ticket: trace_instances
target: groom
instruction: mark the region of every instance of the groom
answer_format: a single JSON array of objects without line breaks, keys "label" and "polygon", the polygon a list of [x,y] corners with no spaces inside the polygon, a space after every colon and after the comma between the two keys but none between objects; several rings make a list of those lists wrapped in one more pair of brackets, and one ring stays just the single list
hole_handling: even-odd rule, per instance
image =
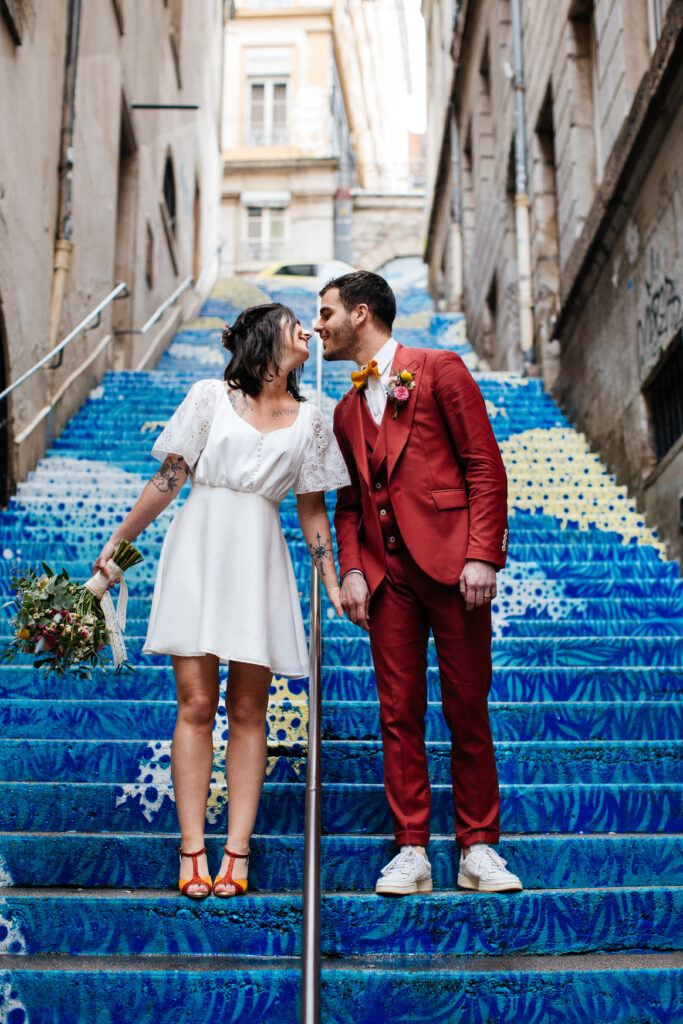
[{"label": "groom", "polygon": [[375,888],[377,893],[398,895],[432,891],[431,867],[425,850],[429,840],[430,792],[425,746],[427,644],[430,627],[436,643],[443,712],[452,737],[451,764],[456,836],[460,851],[458,885],[485,893],[521,890],[522,884],[490,846],[499,840],[499,792],[487,701],[491,680],[491,600],[496,596],[496,570],[505,564],[508,532],[506,522],[506,475],[480,391],[459,356],[452,352],[402,347],[390,336],[397,306],[389,284],[377,274],[361,271],[335,278],[322,289],[320,314],[315,329],[321,337],[326,361],[355,360],[360,370],[351,374],[352,386],[335,409],[334,428],[352,483],[339,491],[335,515],[342,587],[341,602],[350,619],[369,632],[380,707],[385,787],[400,852],[382,871]]}]

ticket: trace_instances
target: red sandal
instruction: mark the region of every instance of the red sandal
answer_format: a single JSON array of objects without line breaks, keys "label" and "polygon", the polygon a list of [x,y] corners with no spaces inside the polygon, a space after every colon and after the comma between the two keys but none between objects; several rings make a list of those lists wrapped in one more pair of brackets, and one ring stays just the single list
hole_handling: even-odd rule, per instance
[{"label": "red sandal", "polygon": [[[204,847],[194,853],[184,852],[180,846],[178,850],[180,857],[187,857],[192,858],[193,870],[193,875],[191,879],[186,879],[180,876],[179,881],[179,888],[182,895],[195,899],[202,899],[208,897],[212,890],[212,881],[210,876],[205,877],[199,876],[198,863],[197,858],[206,852],[206,848]],[[189,889],[193,885],[203,887],[198,891],[190,892]]]},{"label": "red sandal", "polygon": [[[239,858],[246,859],[248,869],[249,852],[245,855],[233,853],[225,845],[223,849],[230,859],[227,871],[223,876],[217,876],[213,883],[213,891],[214,895],[221,898],[225,898],[242,895],[246,893],[248,886],[248,879],[234,879],[232,873],[235,860]],[[233,886],[235,891],[231,892],[224,891],[218,892],[216,888],[217,885]]]}]

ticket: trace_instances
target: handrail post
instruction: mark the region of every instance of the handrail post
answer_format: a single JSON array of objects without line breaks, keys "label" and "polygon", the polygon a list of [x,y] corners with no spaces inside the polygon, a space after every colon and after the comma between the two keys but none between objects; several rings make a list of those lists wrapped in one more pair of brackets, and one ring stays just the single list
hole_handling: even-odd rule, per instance
[{"label": "handrail post", "polygon": [[[309,707],[305,815],[305,832],[301,998],[301,1024],[320,1024],[321,943],[321,925],[320,921],[321,901],[320,862],[321,832],[321,723],[322,701],[321,674],[321,580],[314,562],[311,569],[310,595],[309,662]],[[318,336],[316,356],[316,403],[320,409],[322,405],[322,340]]]},{"label": "handrail post", "polygon": [[321,676],[320,653],[321,638],[320,623],[321,616],[320,581],[317,568],[313,565],[311,573],[309,700],[308,743],[306,787],[305,850],[303,906],[302,979],[302,1024],[320,1024],[320,977],[321,963],[320,918],[321,889],[320,878],[321,812]]}]

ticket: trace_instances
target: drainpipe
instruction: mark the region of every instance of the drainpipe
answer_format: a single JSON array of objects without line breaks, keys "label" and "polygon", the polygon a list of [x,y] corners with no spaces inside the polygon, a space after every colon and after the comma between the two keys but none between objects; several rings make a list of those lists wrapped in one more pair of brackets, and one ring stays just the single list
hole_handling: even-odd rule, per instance
[{"label": "drainpipe", "polygon": [[452,106],[451,111],[450,136],[451,162],[451,234],[450,238],[451,260],[451,280],[449,284],[449,305],[457,312],[463,312],[463,238],[462,215],[462,193],[459,127],[455,110]]},{"label": "drainpipe", "polygon": [[73,136],[74,131],[76,76],[81,14],[81,0],[69,0],[67,42],[65,59],[64,82],[62,106],[57,223],[50,311],[49,334],[49,348],[54,347],[57,342],[66,281],[72,265],[73,244],[71,240],[73,227],[72,216]]},{"label": "drainpipe", "polygon": [[530,236],[530,209],[528,187],[525,116],[525,88],[521,12],[521,0],[511,0],[510,7],[512,30],[515,102],[515,198],[516,238],[518,273],[518,295],[522,357],[525,368],[534,363],[534,322],[531,277]]}]

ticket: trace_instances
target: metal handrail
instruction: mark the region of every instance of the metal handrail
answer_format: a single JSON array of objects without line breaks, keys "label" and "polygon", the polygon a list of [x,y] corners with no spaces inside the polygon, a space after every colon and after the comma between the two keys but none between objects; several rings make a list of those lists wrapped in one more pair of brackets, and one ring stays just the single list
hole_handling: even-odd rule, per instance
[{"label": "metal handrail", "polygon": [[[322,707],[321,684],[321,582],[317,567],[313,563],[311,572],[310,595],[309,713],[305,811],[305,834],[303,912],[301,1018],[302,1024],[319,1024],[320,1018],[321,931],[320,920],[321,896],[320,865],[321,825],[321,713]],[[320,408],[322,398],[322,340],[318,337],[316,357],[316,401]]]},{"label": "metal handrail", "polygon": [[320,877],[321,815],[321,629],[321,601],[320,578],[315,564],[311,573],[308,743],[305,812],[305,851],[303,905],[302,980],[301,1024],[318,1024],[320,1017],[320,972],[321,968],[320,919],[321,886]]},{"label": "metal handrail", "polygon": [[5,398],[63,350],[70,342],[74,340],[91,321],[97,319],[105,308],[115,299],[127,292],[127,285],[123,282],[119,282],[113,290],[89,313],[87,317],[78,324],[59,344],[14,382],[0,393],[0,402]]},{"label": "metal handrail", "polygon": [[157,309],[138,332],[122,332],[125,333],[133,333],[146,334],[149,330],[160,318],[163,314],[177,299],[182,293],[192,286],[194,280],[192,275],[189,275],[174,291]]}]

